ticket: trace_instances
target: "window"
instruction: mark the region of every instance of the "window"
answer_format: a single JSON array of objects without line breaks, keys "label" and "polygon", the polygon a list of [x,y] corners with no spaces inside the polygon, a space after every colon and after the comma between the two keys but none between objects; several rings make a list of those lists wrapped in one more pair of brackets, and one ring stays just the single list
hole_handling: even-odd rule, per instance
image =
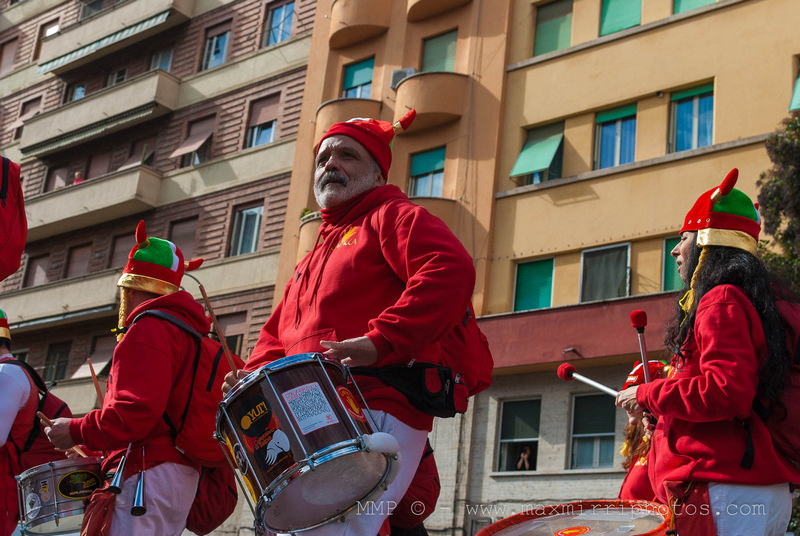
[{"label": "window", "polygon": [[66,98],[66,102],[71,102],[79,100],[85,97],[85,83],[76,83],[74,84],[69,84],[67,87]]},{"label": "window", "polygon": [[628,266],[629,246],[626,244],[621,246],[604,247],[585,250],[582,255],[581,296],[581,302],[587,302],[629,296],[629,270]]},{"label": "window", "polygon": [[247,314],[243,312],[239,313],[218,316],[217,320],[221,330],[225,337],[226,343],[230,351],[234,354],[241,355],[244,336],[248,328],[246,321]]},{"label": "window", "polygon": [[122,170],[132,168],[141,165],[152,165],[153,157],[155,149],[155,138],[146,138],[148,139],[139,140],[133,143],[129,157],[117,170]]},{"label": "window", "polygon": [[12,70],[14,65],[19,39],[15,38],[0,45],[0,76]]},{"label": "window", "polygon": [[712,141],[713,117],[713,83],[673,93],[671,97],[671,123],[670,136],[671,152],[677,152],[711,145]]},{"label": "window", "polygon": [[91,244],[86,244],[80,246],[69,248],[65,278],[69,278],[87,274],[89,271],[89,266],[92,248]]},{"label": "window", "polygon": [[49,255],[42,255],[44,256],[30,257],[27,262],[26,274],[25,277],[23,287],[31,287],[41,285],[50,281],[48,271],[50,264]]},{"label": "window", "polygon": [[501,428],[497,471],[515,471],[536,470],[541,404],[539,399],[532,400],[508,401],[502,403]]},{"label": "window", "polygon": [[510,175],[511,179],[521,185],[535,184],[561,178],[563,155],[563,122],[527,130],[526,142],[521,151]]},{"label": "window", "polygon": [[109,74],[107,82],[107,87],[111,87],[124,81],[126,77],[126,69],[122,69]]},{"label": "window", "polygon": [[532,262],[518,263],[516,267],[516,276],[514,306],[514,311],[524,311],[550,307],[552,303],[552,291],[554,260],[551,258]]},{"label": "window", "polygon": [[454,71],[457,36],[457,31],[455,30],[423,41],[422,65],[422,72],[439,71],[446,71],[450,72]]},{"label": "window", "polygon": [[257,248],[263,211],[263,206],[256,206],[237,210],[235,216],[230,251],[230,256],[234,256],[254,252]]},{"label": "window", "polygon": [[800,110],[800,76],[798,76],[794,89],[791,101],[790,102],[789,111],[793,111]]},{"label": "window", "polygon": [[442,197],[445,156],[446,146],[413,155],[411,159],[409,189],[409,197]]},{"label": "window", "polygon": [[536,21],[534,50],[533,55],[535,56],[570,47],[571,42],[572,6],[572,0],[557,0],[538,7],[536,11]]},{"label": "window", "polygon": [[573,400],[572,445],[570,469],[609,467],[613,465],[614,453],[614,432],[615,410],[614,399],[604,394],[584,395],[575,396]]},{"label": "window", "polygon": [[680,241],[680,237],[672,237],[664,239],[663,264],[663,276],[662,289],[665,291],[672,291],[684,288],[684,284],[680,277],[675,263],[675,259],[671,256],[671,252]]},{"label": "window", "polygon": [[181,155],[181,167],[186,167],[199,164],[205,162],[209,159],[210,147],[215,118],[213,116],[191,122],[188,127],[188,136],[180,146],[170,154],[170,159]]},{"label": "window", "polygon": [[636,122],[636,116],[637,106],[633,105],[623,107],[598,113],[596,119],[597,123],[596,130],[595,155],[595,169],[602,169],[632,162],[634,161]]},{"label": "window", "polygon": [[151,61],[150,68],[152,70],[160,69],[169,72],[171,67],[171,63],[173,51],[172,47],[164,49],[154,53],[151,57]]},{"label": "window", "polygon": [[69,175],[69,167],[60,167],[58,168],[53,168],[49,170],[45,186],[45,192],[53,191],[65,187],[70,182]]},{"label": "window", "polygon": [[34,47],[32,61],[36,61],[40,56],[42,41],[49,36],[53,35],[59,31],[59,23],[58,19],[55,19],[42,24],[39,28],[38,38]]},{"label": "window", "polygon": [[129,254],[135,244],[135,236],[133,231],[113,237],[110,257],[109,268],[119,268],[123,267],[127,264]]},{"label": "window", "polygon": [[86,179],[92,179],[106,174],[109,170],[109,165],[111,154],[109,151],[92,155],[89,160],[89,164],[87,170]]},{"label": "window", "polygon": [[275,138],[280,97],[278,94],[256,100],[251,103],[245,147],[246,148],[271,143]]},{"label": "window", "polygon": [[370,97],[374,63],[374,57],[345,67],[342,94],[342,98],[368,98]]},{"label": "window", "polygon": [[110,370],[110,363],[117,341],[115,335],[94,336],[91,343],[91,350],[86,363],[82,364],[71,376],[72,379],[81,378],[87,378],[91,377],[91,369],[89,365],[88,359],[90,359],[92,368],[96,371],[98,375],[102,374],[107,366]]},{"label": "window", "polygon": [[84,2],[81,17],[82,20],[90,17],[95,14],[99,12],[103,9],[103,0],[89,0]]},{"label": "window", "polygon": [[639,25],[641,21],[641,0],[603,0],[602,7],[600,29],[600,36],[606,35]]},{"label": "window", "polygon": [[49,346],[44,369],[43,379],[46,383],[64,379],[69,361],[69,355],[71,347],[71,342],[54,343]]},{"label": "window", "polygon": [[40,112],[42,98],[39,96],[22,103],[18,119],[10,127],[14,132],[13,136],[15,140],[21,137],[24,124],[24,121],[36,115]]},{"label": "window", "polygon": [[168,240],[180,249],[183,254],[185,261],[190,261],[193,257],[195,249],[195,242],[198,219],[197,217],[190,218],[170,223],[169,228]]},{"label": "window", "polygon": [[270,46],[288,39],[291,35],[294,10],[294,2],[288,2],[288,3],[269,9],[267,18],[265,31],[264,46]]},{"label": "window", "polygon": [[707,5],[712,4],[716,2],[716,0],[674,0],[674,12],[675,14],[679,13]]},{"label": "window", "polygon": [[201,69],[202,71],[216,67],[225,63],[227,55],[227,50],[230,33],[231,22],[227,22],[207,30],[206,35],[205,47]]}]

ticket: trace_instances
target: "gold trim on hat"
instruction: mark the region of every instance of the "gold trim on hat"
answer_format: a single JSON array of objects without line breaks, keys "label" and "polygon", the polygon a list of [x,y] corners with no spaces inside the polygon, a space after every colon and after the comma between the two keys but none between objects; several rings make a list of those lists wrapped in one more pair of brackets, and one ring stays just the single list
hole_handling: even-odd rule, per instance
[{"label": "gold trim on hat", "polygon": [[750,235],[742,231],[707,228],[697,231],[697,246],[702,247],[708,245],[733,247],[747,251],[755,256],[757,249],[757,241]]},{"label": "gold trim on hat", "polygon": [[117,286],[135,289],[156,294],[163,295],[173,293],[180,289],[176,286],[162,280],[138,274],[127,273],[123,273],[118,281]]},{"label": "gold trim on hat", "polygon": [[0,327],[0,338],[6,338],[10,340],[11,340],[10,332],[8,328],[4,327]]}]

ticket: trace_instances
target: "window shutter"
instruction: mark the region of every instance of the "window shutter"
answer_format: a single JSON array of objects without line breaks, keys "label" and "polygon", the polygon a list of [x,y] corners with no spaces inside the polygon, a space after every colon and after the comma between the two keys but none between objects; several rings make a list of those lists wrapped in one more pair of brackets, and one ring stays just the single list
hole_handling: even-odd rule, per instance
[{"label": "window shutter", "polygon": [[639,25],[641,20],[641,0],[603,0],[600,30],[600,36],[606,35]]}]

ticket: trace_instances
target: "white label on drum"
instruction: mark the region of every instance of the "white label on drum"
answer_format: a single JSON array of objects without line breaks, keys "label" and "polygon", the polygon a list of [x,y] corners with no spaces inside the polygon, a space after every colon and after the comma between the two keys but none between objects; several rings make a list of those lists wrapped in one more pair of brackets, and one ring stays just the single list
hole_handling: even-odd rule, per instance
[{"label": "white label on drum", "polygon": [[339,422],[323,390],[317,382],[313,382],[285,391],[282,395],[302,434],[305,435],[316,430]]},{"label": "white label on drum", "polygon": [[26,498],[25,505],[26,517],[34,519],[34,518],[38,517],[41,506],[41,501],[39,495],[35,493],[29,493]]}]

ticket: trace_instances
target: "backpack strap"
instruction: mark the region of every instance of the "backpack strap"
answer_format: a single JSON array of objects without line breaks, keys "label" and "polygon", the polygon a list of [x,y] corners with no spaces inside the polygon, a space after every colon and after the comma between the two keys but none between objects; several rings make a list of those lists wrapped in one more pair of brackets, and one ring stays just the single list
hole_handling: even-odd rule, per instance
[{"label": "backpack strap", "polygon": [[[17,365],[23,368],[32,380],[39,392],[39,399],[37,405],[37,411],[34,417],[31,430],[22,447],[18,446],[12,439],[11,442],[15,447],[18,456],[30,450],[39,434],[40,428],[40,420],[37,414],[43,410],[45,401],[49,391],[41,376],[26,362],[16,359],[9,359],[2,362]],[[68,406],[64,402],[53,415],[49,416],[51,418],[58,418]]]},{"label": "backpack strap", "polygon": [[166,311],[157,309],[152,309],[143,312],[136,316],[126,330],[143,317],[150,316],[164,320],[178,327],[189,334],[197,343],[197,349],[195,353],[191,373],[191,381],[189,394],[186,405],[179,420],[179,426],[176,427],[168,415],[164,410],[163,418],[170,430],[171,435],[174,443],[177,436],[182,430],[191,402],[194,384],[200,360],[202,347],[202,341],[203,335],[194,328],[178,317]]},{"label": "backpack strap", "polygon": [[5,157],[0,157],[2,160],[2,184],[0,184],[0,206],[5,207],[10,183],[10,160]]}]

